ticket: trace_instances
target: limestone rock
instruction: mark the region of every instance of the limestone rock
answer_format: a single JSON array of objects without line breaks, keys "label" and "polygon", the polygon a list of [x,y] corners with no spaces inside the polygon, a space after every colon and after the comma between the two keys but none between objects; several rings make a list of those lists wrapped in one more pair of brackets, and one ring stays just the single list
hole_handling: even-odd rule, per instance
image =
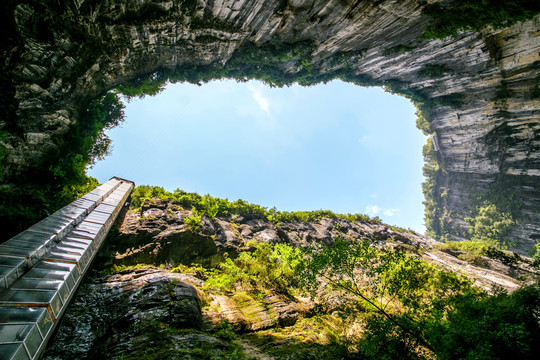
[{"label": "limestone rock", "polygon": [[[232,62],[247,66],[251,60],[241,57],[242,51],[284,46],[295,50],[278,61],[263,57],[256,60],[276,73],[294,77],[307,70],[296,52],[309,59],[315,76],[337,77],[345,71],[353,79],[380,85],[393,85],[403,91],[420,94],[432,104],[430,131],[438,138],[438,153],[445,170],[436,186],[440,192],[447,189],[446,201],[437,205],[447,219],[455,239],[462,239],[468,230],[464,219],[469,215],[474,197],[488,188],[500,174],[509,176],[517,200],[522,204],[519,225],[506,237],[518,242],[516,248],[525,254],[540,238],[540,102],[537,96],[540,41],[540,15],[502,30],[463,31],[454,37],[432,40],[422,39],[423,27],[431,21],[421,10],[432,1],[398,0],[347,2],[338,0],[284,1],[261,0],[221,1],[110,0],[94,5],[91,1],[82,0],[74,2],[10,2],[6,3],[6,43],[2,45],[3,101],[0,128],[9,131],[9,148],[2,172],[5,184],[26,185],[30,177],[20,176],[37,169],[47,169],[58,161],[65,137],[73,132],[82,112],[82,104],[127,81],[143,79],[150,75],[169,74],[181,69],[190,74],[196,66],[209,74]],[[447,70],[437,76],[426,75],[425,69],[434,66]],[[326,238],[326,232],[320,228],[317,237]],[[224,233],[223,244],[231,239],[230,233]],[[248,75],[236,69],[238,79]],[[498,98],[501,89],[506,89],[504,99]]]}]

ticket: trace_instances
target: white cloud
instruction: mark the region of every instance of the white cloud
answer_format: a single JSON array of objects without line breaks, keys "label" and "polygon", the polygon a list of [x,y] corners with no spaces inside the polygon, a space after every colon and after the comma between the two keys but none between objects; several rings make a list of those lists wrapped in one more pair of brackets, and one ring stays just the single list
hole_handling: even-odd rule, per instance
[{"label": "white cloud", "polygon": [[259,106],[264,112],[268,113],[269,111],[269,103],[267,99],[263,97],[260,93],[255,93],[254,92],[253,97]]},{"label": "white cloud", "polygon": [[381,209],[379,206],[375,205],[370,205],[366,206],[366,213],[371,216],[374,216],[378,214],[381,210]]},{"label": "white cloud", "polygon": [[270,112],[270,104],[268,100],[268,99],[263,96],[261,87],[260,86],[256,86],[249,84],[248,88],[252,94],[252,96],[255,101],[258,105],[262,111],[269,115]]},{"label": "white cloud", "polygon": [[372,198],[377,198],[377,194],[374,193],[372,194],[371,195]]},{"label": "white cloud", "polygon": [[379,214],[382,214],[386,216],[391,217],[399,214],[400,209],[385,209],[380,207],[376,205],[370,205],[366,206],[366,213],[370,216],[375,216]]},{"label": "white cloud", "polygon": [[389,217],[391,217],[399,213],[399,209],[387,209],[383,211],[383,214]]}]

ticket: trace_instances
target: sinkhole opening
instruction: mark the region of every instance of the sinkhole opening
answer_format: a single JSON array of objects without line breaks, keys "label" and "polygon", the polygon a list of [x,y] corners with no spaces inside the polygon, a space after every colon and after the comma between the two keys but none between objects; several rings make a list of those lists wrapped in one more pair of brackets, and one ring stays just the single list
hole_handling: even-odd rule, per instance
[{"label": "sinkhole opening", "polygon": [[409,100],[375,87],[367,88],[336,80],[328,83],[309,87],[297,85],[281,88],[271,88],[259,81],[239,82],[230,79],[208,82],[202,86],[185,83],[170,84],[159,95],[140,98],[124,99],[126,120],[122,125],[107,132],[113,143],[111,154],[88,170],[88,174],[104,183],[112,174],[135,181],[139,185],[158,185],[171,192],[176,188],[231,200],[242,199],[252,203],[285,211],[330,210],[337,213],[361,213],[379,217],[386,223],[424,232],[422,182],[422,148],[427,138],[415,127],[416,109]]}]

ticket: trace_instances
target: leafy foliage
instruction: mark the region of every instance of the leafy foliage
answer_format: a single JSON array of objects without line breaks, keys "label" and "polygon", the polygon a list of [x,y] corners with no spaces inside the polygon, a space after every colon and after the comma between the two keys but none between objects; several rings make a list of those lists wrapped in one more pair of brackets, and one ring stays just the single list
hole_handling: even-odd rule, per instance
[{"label": "leafy foliage", "polygon": [[117,87],[117,90],[124,95],[129,99],[136,97],[144,98],[146,95],[154,96],[160,93],[164,90],[165,86],[165,82],[159,79],[157,72],[147,77],[138,77],[126,83],[122,84]]},{"label": "leafy foliage", "polygon": [[452,301],[452,307],[447,311],[446,316],[436,323],[431,323],[429,332],[431,340],[437,350],[438,359],[498,359],[536,359],[540,346],[537,341],[540,337],[539,317],[540,303],[540,283],[522,288],[511,294],[502,292],[490,297],[486,293],[476,294],[463,294]]},{"label": "leafy foliage", "polygon": [[6,226],[3,233],[7,236],[13,235],[61,207],[90,191],[98,184],[96,179],[86,176],[86,167],[94,163],[108,154],[110,143],[110,139],[105,135],[104,131],[120,124],[124,119],[123,105],[116,93],[109,92],[99,98],[81,106],[84,110],[79,119],[68,134],[64,135],[56,154],[55,161],[49,163],[48,167],[40,169],[34,168],[19,177],[18,181],[27,185],[14,188],[4,188],[0,190],[0,217]]},{"label": "leafy foliage", "polygon": [[309,248],[307,255],[297,268],[300,275],[302,285],[313,292],[317,290],[319,277],[334,288],[359,297],[364,303],[366,308],[376,312],[375,321],[385,323],[399,333],[399,337],[406,341],[409,354],[418,346],[433,349],[420,328],[416,327],[412,320],[436,309],[451,295],[471,289],[468,281],[453,274],[437,270],[434,266],[399,251],[386,251],[376,248],[370,241],[350,242],[337,237],[329,248]]},{"label": "leafy foliage", "polygon": [[292,286],[294,282],[294,269],[298,262],[300,250],[283,244],[277,244],[274,246],[268,243],[254,244],[254,252],[244,251],[237,258],[233,259],[226,257],[225,261],[219,264],[219,268],[209,271],[204,271],[207,277],[206,284],[207,288],[222,291],[244,291],[259,292],[265,290],[272,290],[280,293],[287,294],[292,290]]},{"label": "leafy foliage", "polygon": [[532,256],[534,261],[534,266],[536,267],[540,267],[540,242],[537,242],[533,248],[531,252],[532,252]]},{"label": "leafy foliage", "polygon": [[503,245],[503,237],[515,223],[512,217],[509,213],[504,213],[499,210],[495,204],[484,202],[483,206],[476,209],[477,213],[475,217],[469,218],[465,218],[469,227],[469,232],[471,236],[471,240],[482,242],[497,247]]},{"label": "leafy foliage", "polygon": [[443,65],[435,64],[428,64],[424,66],[423,66],[418,73],[421,76],[433,79],[443,77],[443,76],[451,71],[449,68]]},{"label": "leafy foliage", "polygon": [[490,245],[483,241],[445,241],[447,242],[438,245],[437,248],[443,250],[458,251],[462,251],[466,253],[460,254],[457,257],[463,260],[474,263],[479,263],[482,256],[487,255]]},{"label": "leafy foliage", "polygon": [[[241,253],[235,259],[227,257],[215,268],[181,265],[171,271],[191,274],[204,280],[203,290],[207,294],[227,294],[242,310],[246,307],[264,307],[266,296],[277,293],[292,299],[310,292],[316,301],[313,317],[297,321],[294,326],[272,330],[273,337],[281,333],[288,339],[293,336],[306,346],[308,336],[315,344],[330,344],[321,348],[299,347],[298,359],[306,351],[306,359],[321,358],[311,354],[320,354],[337,351],[339,358],[398,359],[534,359],[540,346],[537,341],[540,335],[540,283],[527,286],[511,294],[500,291],[492,295],[473,287],[471,281],[455,273],[439,270],[433,265],[401,251],[388,250],[367,240],[348,241],[338,237],[329,247],[315,245],[304,249],[294,248],[286,244],[250,243],[250,250]],[[214,335],[225,340],[234,340],[239,329],[226,322],[216,326]],[[326,309],[329,303],[335,303],[337,295],[346,300],[339,308],[332,307],[331,316]],[[330,338],[324,341],[314,340],[322,332]],[[347,327],[354,324],[355,331]]]},{"label": "leafy foliage", "polygon": [[461,0],[462,1],[452,2],[450,6],[445,6],[438,3],[427,5],[423,13],[431,17],[431,21],[425,29],[424,37],[429,39],[440,38],[445,38],[449,36],[455,36],[459,31],[468,30],[478,31],[488,26],[492,26],[495,29],[500,29],[511,25],[517,22],[530,19],[540,11],[540,5],[538,1],[532,0]]},{"label": "leafy foliage", "polygon": [[433,143],[433,139],[429,138],[423,149],[424,161],[423,174],[426,180],[422,184],[422,189],[425,199],[423,203],[425,207],[425,215],[424,217],[427,231],[426,234],[436,239],[440,239],[444,234],[444,219],[445,198],[442,187],[442,179],[444,172],[439,162],[439,158]]},{"label": "leafy foliage", "polygon": [[258,205],[252,204],[240,199],[232,202],[227,199],[214,198],[209,195],[202,196],[195,193],[188,193],[182,190],[178,189],[173,192],[169,192],[160,187],[143,185],[135,188],[131,195],[132,200],[131,204],[132,208],[136,210],[141,208],[146,201],[152,201],[152,198],[159,198],[163,200],[170,200],[183,207],[189,209],[194,209],[198,212],[212,218],[219,216],[230,216],[234,215],[262,217],[276,224],[296,221],[307,222],[323,218],[340,218],[355,221],[374,223],[381,223],[378,217],[372,218],[363,214],[337,214],[328,210],[289,212],[282,212],[278,211],[274,208],[269,209]]},{"label": "leafy foliage", "polygon": [[312,248],[307,250],[306,255],[297,267],[301,284],[315,292],[320,286],[321,282],[346,293],[358,297],[363,308],[368,311],[363,334],[358,340],[357,350],[366,358],[389,359],[499,359],[514,358],[533,359],[540,346],[535,339],[539,339],[540,283],[525,287],[510,295],[500,292],[493,296],[473,287],[469,281],[455,274],[439,270],[432,265],[403,253],[382,250],[367,241],[349,242],[338,238],[330,248]]},{"label": "leafy foliage", "polygon": [[478,195],[475,200],[475,207],[471,213],[471,217],[465,219],[469,227],[469,232],[471,240],[484,242],[493,247],[504,247],[511,244],[505,239],[505,235],[509,232],[516,223],[516,219],[519,213],[520,202],[512,191],[513,181],[509,178],[501,174],[490,186],[488,190],[483,193]]},{"label": "leafy foliage", "polygon": [[484,266],[485,262],[484,256],[490,258],[501,261],[504,264],[510,266],[515,266],[519,261],[523,261],[523,258],[517,253],[506,250],[501,250],[501,246],[497,243],[495,243],[491,240],[487,241],[479,240],[467,240],[463,241],[448,241],[437,246],[440,249],[444,251],[457,251],[462,253],[458,254],[458,258],[468,262]]},{"label": "leafy foliage", "polygon": [[201,214],[194,208],[192,208],[192,213],[191,215],[184,218],[184,223],[188,226],[195,231],[200,231],[200,223],[202,219],[202,214]]}]

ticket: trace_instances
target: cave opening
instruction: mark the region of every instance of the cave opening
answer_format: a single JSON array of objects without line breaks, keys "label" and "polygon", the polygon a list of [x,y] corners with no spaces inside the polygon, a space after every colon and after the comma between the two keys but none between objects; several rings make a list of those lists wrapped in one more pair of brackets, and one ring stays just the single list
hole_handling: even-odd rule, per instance
[{"label": "cave opening", "polygon": [[381,218],[385,222],[424,233],[421,183],[423,159],[421,153],[427,138],[415,127],[416,110],[412,103],[403,97],[391,94],[378,87],[363,87],[337,80],[308,87],[296,84],[286,87],[269,87],[259,81],[241,82],[223,79],[198,86],[186,83],[168,84],[163,91],[155,96],[124,98],[126,119],[122,125],[107,132],[113,143],[111,154],[88,170],[88,174],[103,182],[113,174],[144,184],[161,186],[170,191],[177,189],[234,200],[240,198],[249,202],[284,211],[329,210],[339,213],[363,213]]}]

